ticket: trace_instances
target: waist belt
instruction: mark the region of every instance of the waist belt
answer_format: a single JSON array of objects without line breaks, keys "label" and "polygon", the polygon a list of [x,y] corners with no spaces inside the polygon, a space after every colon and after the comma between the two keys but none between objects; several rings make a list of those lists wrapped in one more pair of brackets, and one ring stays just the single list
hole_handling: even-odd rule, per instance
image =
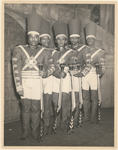
[{"label": "waist belt", "polygon": [[39,71],[22,71],[21,74],[22,78],[30,78],[39,79],[40,78],[39,73]]},{"label": "waist belt", "polygon": [[89,73],[92,74],[96,74],[96,68],[92,66],[92,68],[91,68]]}]

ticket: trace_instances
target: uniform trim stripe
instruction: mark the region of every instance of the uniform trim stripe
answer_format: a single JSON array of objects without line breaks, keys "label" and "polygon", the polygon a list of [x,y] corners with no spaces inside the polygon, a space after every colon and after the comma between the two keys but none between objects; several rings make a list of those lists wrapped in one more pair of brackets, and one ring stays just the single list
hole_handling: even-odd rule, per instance
[{"label": "uniform trim stripe", "polygon": [[86,45],[84,45],[77,50],[78,52],[82,50]]},{"label": "uniform trim stripe", "polygon": [[74,50],[71,49],[69,50],[65,53],[63,54],[65,55],[61,56],[60,60],[61,59],[64,59],[67,55],[68,54]]},{"label": "uniform trim stripe", "polygon": [[98,55],[96,54],[102,50],[100,49],[99,48],[96,52],[91,55],[91,59],[92,58],[96,55]]},{"label": "uniform trim stripe", "polygon": [[55,49],[52,53],[52,56],[58,51],[56,50]]},{"label": "uniform trim stripe", "polygon": [[29,55],[25,49],[20,45],[17,47],[20,47],[26,55],[27,57],[28,59],[29,57]]},{"label": "uniform trim stripe", "polygon": [[26,76],[22,76],[22,78],[33,79],[40,79],[42,77],[38,76],[30,76],[24,75]]}]

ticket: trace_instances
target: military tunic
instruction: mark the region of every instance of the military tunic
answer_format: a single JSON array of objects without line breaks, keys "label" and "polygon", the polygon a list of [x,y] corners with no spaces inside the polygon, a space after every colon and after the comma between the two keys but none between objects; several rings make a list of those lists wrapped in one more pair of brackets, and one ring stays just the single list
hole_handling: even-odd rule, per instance
[{"label": "military tunic", "polygon": [[40,100],[40,79],[39,72],[38,63],[42,63],[43,64],[45,69],[47,69],[48,66],[49,68],[50,61],[49,63],[50,56],[50,52],[46,50],[46,49],[39,46],[35,49],[31,49],[28,45],[20,45],[16,47],[15,48],[13,54],[12,60],[13,66],[14,78],[17,92],[23,90],[24,92],[24,96],[20,97],[23,99],[27,98],[28,99]]},{"label": "military tunic", "polygon": [[31,119],[31,126],[33,131],[32,134],[37,131],[39,125],[40,117],[40,100],[41,96],[40,87],[40,80],[38,64],[39,63],[43,64],[44,68],[43,70],[46,74],[46,76],[45,77],[50,75],[51,72],[53,72],[54,67],[50,67],[50,60],[49,62],[50,57],[50,53],[47,49],[40,47],[42,46],[37,46],[37,48],[33,49],[32,49],[27,45],[20,45],[14,48],[13,55],[12,59],[13,67],[14,78],[17,92],[22,91],[23,89],[24,94],[25,95],[21,96],[22,110],[22,116],[23,128],[24,132],[28,131],[29,133],[30,127],[30,117]]},{"label": "military tunic", "polygon": [[[81,66],[81,74],[82,72],[83,76],[86,76],[90,70],[90,58],[89,47],[85,45],[80,45],[78,46],[74,48],[73,47],[74,52],[73,57],[72,55],[72,59],[75,59],[75,63],[78,64],[82,65]],[[80,88],[79,83],[78,77],[73,76],[75,77],[73,77],[74,85],[75,96],[76,104],[76,109],[74,117],[74,122],[75,126],[78,126],[79,120],[78,121],[79,117],[79,100],[80,102],[79,97],[79,89],[80,91],[79,86]],[[77,70],[76,66],[74,69]],[[71,46],[67,46],[71,48],[72,48]]]},{"label": "military tunic", "polygon": [[[91,68],[89,72],[86,76],[82,78],[83,97],[84,107],[84,121],[85,121],[89,120],[89,116],[92,123],[93,122],[97,122],[97,111],[98,99],[97,82],[97,77],[95,64],[98,63],[99,63],[100,67],[99,68],[100,75],[102,75],[104,73],[105,69],[105,62],[104,64],[105,58],[105,51],[101,49],[95,48],[94,48],[90,50],[91,56]],[[89,87],[91,90],[91,95],[89,92]],[[91,116],[90,113],[90,108],[91,110]],[[91,99],[91,104],[90,102]]]},{"label": "military tunic", "polygon": [[105,51],[99,48],[95,48],[97,47],[93,48],[94,49],[90,50],[91,58],[91,68],[89,72],[86,77],[83,77],[82,82],[82,86],[84,90],[89,90],[89,85],[91,89],[92,90],[97,90],[97,77],[95,64],[98,63],[99,63],[100,66],[99,69],[101,75],[104,73],[105,69],[105,62],[104,64],[105,60]]},{"label": "military tunic", "polygon": [[55,69],[54,73],[53,74],[53,87],[52,89],[53,103],[55,113],[57,110],[58,100],[59,90],[61,74],[60,63],[64,63],[65,65],[64,72],[66,72],[67,73],[65,78],[63,78],[62,89],[61,87],[62,93],[62,101],[61,105],[62,121],[62,125],[63,123],[62,128],[65,129],[66,129],[65,125],[67,120],[67,116],[68,117],[70,116],[71,104],[70,96],[71,88],[71,80],[70,75],[68,71],[69,71],[69,67],[68,67],[70,63],[72,54],[73,54],[73,50],[72,50],[65,48],[64,50],[60,51],[59,52],[58,47],[56,50],[52,52],[52,57],[54,61]]},{"label": "military tunic", "polygon": [[[44,115],[45,127],[44,131],[45,129],[45,133],[48,132],[46,133],[50,132],[51,128],[52,130],[53,118],[53,114],[52,99],[52,86],[53,80],[53,76],[52,73],[49,77],[43,78],[43,82],[44,94]],[[47,49],[47,50],[50,54],[50,58],[49,60],[52,65],[53,61],[53,60],[51,56],[52,54],[52,49],[48,48]]]}]

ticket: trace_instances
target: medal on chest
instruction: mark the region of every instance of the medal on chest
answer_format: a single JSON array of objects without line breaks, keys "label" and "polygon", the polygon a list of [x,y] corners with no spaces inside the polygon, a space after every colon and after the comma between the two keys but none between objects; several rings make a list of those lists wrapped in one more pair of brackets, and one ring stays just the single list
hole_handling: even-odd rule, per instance
[{"label": "medal on chest", "polygon": [[27,65],[29,68],[34,68],[32,67],[36,66],[37,62],[35,58],[32,56],[26,59],[28,60],[25,61]]}]

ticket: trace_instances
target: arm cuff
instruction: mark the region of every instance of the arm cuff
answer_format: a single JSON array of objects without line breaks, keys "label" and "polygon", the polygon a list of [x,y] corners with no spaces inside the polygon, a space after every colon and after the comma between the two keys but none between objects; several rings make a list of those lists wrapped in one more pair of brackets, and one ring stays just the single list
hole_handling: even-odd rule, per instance
[{"label": "arm cuff", "polygon": [[23,90],[23,89],[22,85],[18,85],[20,86],[17,86],[16,90],[17,88],[17,92]]}]

